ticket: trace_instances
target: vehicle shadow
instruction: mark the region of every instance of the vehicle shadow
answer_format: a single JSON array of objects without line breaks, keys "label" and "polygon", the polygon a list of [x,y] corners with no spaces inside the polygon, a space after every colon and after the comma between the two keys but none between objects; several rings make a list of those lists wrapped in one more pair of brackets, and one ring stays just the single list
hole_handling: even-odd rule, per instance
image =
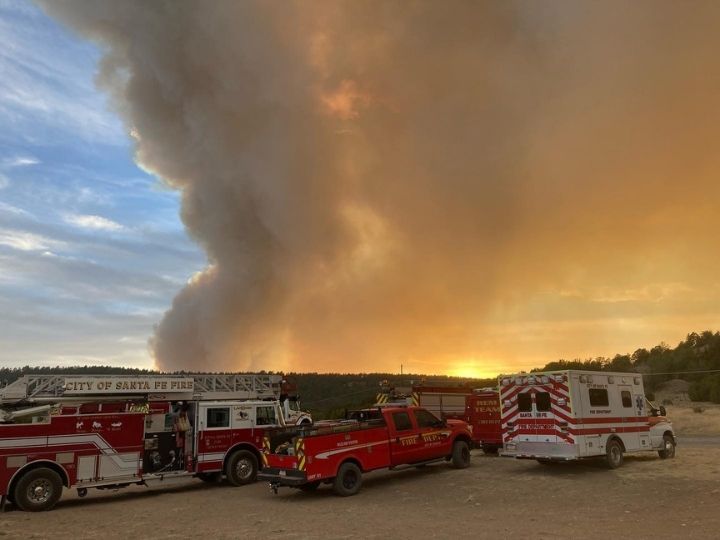
[{"label": "vehicle shadow", "polygon": [[[573,461],[559,462],[539,463],[532,460],[525,460],[529,466],[511,472],[516,476],[542,476],[571,477],[599,473],[606,474],[614,471],[608,467],[604,458],[598,457]],[[620,469],[629,468],[636,464],[651,461],[661,461],[657,455],[645,455],[628,455],[624,456],[624,463]]]}]

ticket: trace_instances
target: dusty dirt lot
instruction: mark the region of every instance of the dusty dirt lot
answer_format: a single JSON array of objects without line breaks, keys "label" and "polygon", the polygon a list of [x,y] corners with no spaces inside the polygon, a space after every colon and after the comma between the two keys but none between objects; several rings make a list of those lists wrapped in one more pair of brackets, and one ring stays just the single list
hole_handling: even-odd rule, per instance
[{"label": "dusty dirt lot", "polygon": [[220,485],[208,485],[196,480],[165,488],[132,487],[113,494],[94,490],[83,500],[67,489],[55,510],[35,515],[12,510],[0,515],[0,538],[199,538],[402,538],[628,538],[715,538],[720,527],[720,438],[692,438],[684,447],[681,440],[675,460],[662,461],[654,454],[626,458],[625,466],[612,472],[600,464],[590,463],[543,466],[534,462],[488,457],[474,450],[472,468],[456,471],[441,463],[424,469],[366,474],[362,491],[356,497],[338,498],[326,485],[313,494],[286,489],[275,497],[263,483],[237,488]]}]

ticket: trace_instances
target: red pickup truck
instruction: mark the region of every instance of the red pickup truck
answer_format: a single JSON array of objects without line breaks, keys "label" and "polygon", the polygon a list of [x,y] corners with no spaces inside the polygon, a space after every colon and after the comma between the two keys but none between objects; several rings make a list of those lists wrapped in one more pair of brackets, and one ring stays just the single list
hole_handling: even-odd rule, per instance
[{"label": "red pickup truck", "polygon": [[262,457],[263,467],[257,478],[268,482],[275,493],[280,486],[294,487],[307,491],[315,490],[322,482],[332,484],[335,492],[342,496],[354,495],[359,491],[362,481],[362,473],[385,468],[394,469],[401,466],[419,466],[435,461],[448,460],[457,468],[469,467],[470,460],[471,431],[465,421],[451,419],[443,421],[421,407],[391,406],[367,410],[355,419],[308,426],[296,426],[268,431],[264,437]]}]

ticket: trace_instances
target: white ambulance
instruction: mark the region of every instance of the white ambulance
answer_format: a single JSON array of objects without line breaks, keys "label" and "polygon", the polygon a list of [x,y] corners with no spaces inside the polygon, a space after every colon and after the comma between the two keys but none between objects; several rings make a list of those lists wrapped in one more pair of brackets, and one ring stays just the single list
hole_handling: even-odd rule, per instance
[{"label": "white ambulance", "polygon": [[657,451],[662,459],[674,457],[676,440],[671,424],[665,417],[664,408],[657,409],[648,402],[644,394],[642,376],[636,373],[604,372],[566,370],[499,376],[503,439],[503,455],[536,460],[542,463],[548,463],[600,456],[605,457],[610,468],[616,468],[623,464],[623,453],[647,451]]}]

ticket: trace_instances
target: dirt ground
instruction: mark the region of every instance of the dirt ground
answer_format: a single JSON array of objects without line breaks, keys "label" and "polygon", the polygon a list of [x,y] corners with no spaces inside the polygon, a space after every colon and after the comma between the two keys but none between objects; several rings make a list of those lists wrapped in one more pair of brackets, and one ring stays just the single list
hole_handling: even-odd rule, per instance
[{"label": "dirt ground", "polygon": [[365,476],[361,493],[351,498],[336,497],[327,485],[312,494],[286,489],[274,496],[264,483],[235,488],[224,485],[208,485],[196,480],[184,480],[178,485],[152,488],[134,487],[116,492],[91,491],[84,500],[68,489],[54,511],[32,514],[10,509],[0,516],[0,537],[5,538],[197,538],[395,538],[654,538],[716,538],[720,527],[720,437],[691,437],[684,445],[681,438],[675,460],[660,460],[655,453],[626,458],[624,466],[614,472],[595,462],[544,466],[533,462],[486,456],[474,450],[472,466],[465,470],[453,470],[443,463],[416,470],[374,472]]}]

